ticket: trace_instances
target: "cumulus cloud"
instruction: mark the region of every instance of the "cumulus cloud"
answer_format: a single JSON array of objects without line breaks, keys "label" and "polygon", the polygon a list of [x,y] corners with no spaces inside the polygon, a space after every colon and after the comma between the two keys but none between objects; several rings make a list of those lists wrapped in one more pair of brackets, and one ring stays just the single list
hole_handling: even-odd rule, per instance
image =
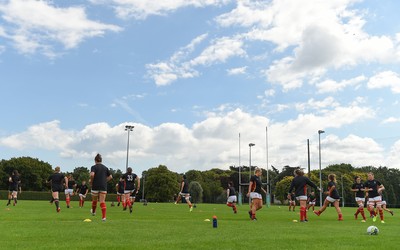
[{"label": "cumulus cloud", "polygon": [[363,82],[367,80],[368,79],[364,76],[362,75],[357,77],[340,81],[340,82],[330,79],[325,80],[316,84],[315,84],[318,90],[318,93],[334,93],[339,91],[343,91],[346,88],[352,86],[358,86]]},{"label": "cumulus cloud", "polygon": [[386,88],[386,87],[390,88],[392,92],[396,94],[400,93],[400,76],[398,73],[391,71],[385,71],[379,73],[375,75],[370,78],[367,84],[368,88],[373,89]]},{"label": "cumulus cloud", "polygon": [[[348,107],[338,106],[326,113],[298,115],[295,119],[283,122],[274,122],[263,116],[251,114],[239,109],[210,112],[205,119],[194,124],[190,127],[177,123],[163,123],[158,126],[151,127],[138,123],[131,123],[136,127],[130,134],[130,155],[132,163],[138,173],[148,168],[163,164],[178,172],[184,172],[191,169],[205,170],[212,168],[225,168],[231,165],[238,165],[239,151],[238,153],[239,132],[242,148],[251,142],[257,144],[254,148],[254,164],[265,167],[265,136],[268,129],[270,164],[281,167],[285,165],[297,166],[306,164],[305,143],[307,139],[316,140],[316,130],[323,129],[327,132],[322,141],[324,145],[324,163],[329,164],[348,162],[358,165],[377,163],[384,164],[382,148],[371,138],[360,138],[355,135],[349,135],[343,139],[329,134],[329,129],[342,127],[351,124],[359,123],[372,118],[372,109],[359,106],[352,106]],[[123,168],[125,164],[127,133],[124,129],[126,123],[112,126],[106,123],[96,123],[88,125],[78,131],[63,130],[59,121],[50,122],[33,125],[23,132],[0,138],[0,146],[26,152],[30,152],[35,149],[45,150],[60,157],[58,162],[62,160],[74,162],[77,166],[92,164],[93,155],[97,152],[102,153],[107,162],[114,168]],[[244,160],[248,157],[246,149],[242,149],[241,156]]]},{"label": "cumulus cloud", "polygon": [[6,3],[0,4],[0,13],[2,13],[2,19],[8,24],[3,27],[3,31],[0,35],[12,41],[20,53],[27,54],[34,53],[38,51],[49,56],[54,55],[54,45],[51,44],[55,42],[63,45],[65,49],[69,49],[74,48],[86,39],[103,35],[109,31],[118,32],[122,30],[120,27],[90,20],[86,15],[84,7],[74,7],[62,8],[54,6],[50,1],[43,1],[27,0],[25,1],[11,0]]},{"label": "cumulus cloud", "polygon": [[228,75],[236,75],[245,74],[246,72],[247,67],[245,66],[246,67],[232,68],[227,70]]}]

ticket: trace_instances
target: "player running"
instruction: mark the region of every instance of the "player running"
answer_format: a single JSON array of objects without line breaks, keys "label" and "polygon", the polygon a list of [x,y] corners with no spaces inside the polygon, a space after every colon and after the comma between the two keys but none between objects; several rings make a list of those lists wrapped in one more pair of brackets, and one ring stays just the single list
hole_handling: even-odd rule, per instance
[{"label": "player running", "polygon": [[52,198],[55,204],[57,213],[58,212],[60,212],[59,199],[59,192],[62,192],[63,190],[63,181],[65,184],[65,186],[68,186],[68,179],[64,174],[60,172],[60,168],[58,165],[55,169],[55,172],[48,178],[47,182],[51,182]]},{"label": "player running", "polygon": [[237,199],[236,192],[232,182],[231,180],[228,184],[227,193],[227,206],[232,207],[233,211],[236,215],[237,212],[237,208],[236,205]]},{"label": "player running", "polygon": [[98,200],[100,203],[100,207],[102,211],[102,221],[106,222],[106,205],[105,201],[107,193],[107,182],[113,178],[109,170],[106,166],[102,164],[102,156],[99,154],[97,154],[94,160],[96,164],[91,167],[90,178],[90,182],[92,186],[91,192],[92,196],[92,205],[91,214],[94,216],[96,212],[97,204]]},{"label": "player running", "polygon": [[334,174],[329,174],[328,177],[329,182],[328,185],[328,191],[326,192],[328,196],[327,196],[321,209],[313,212],[318,216],[320,216],[325,210],[330,203],[334,203],[333,204],[338,214],[338,219],[339,221],[343,221],[343,216],[339,205],[340,197],[338,191],[336,187],[337,186],[336,181],[336,175]]},{"label": "player running", "polygon": [[19,190],[21,194],[20,182],[21,184],[20,176],[17,170],[14,170],[8,180],[9,182],[9,193],[7,206],[9,206],[11,202],[12,199],[13,201],[13,205],[14,207],[17,203],[17,198],[18,192]]},{"label": "player running", "polygon": [[359,176],[355,176],[355,181],[351,189],[355,194],[355,201],[357,202],[358,206],[358,208],[355,214],[354,214],[356,221],[360,212],[363,218],[364,219],[360,222],[366,222],[366,219],[364,211],[365,195],[365,187],[363,183],[362,184],[361,179]]},{"label": "player running", "polygon": [[117,206],[120,206],[121,201],[124,208],[125,204],[124,189],[124,181],[120,179],[116,185],[117,195],[117,202],[118,202]]},{"label": "player running", "polygon": [[[127,170],[127,174],[126,172],[121,178],[120,181],[123,181],[124,185],[124,195],[125,205],[123,202],[123,210],[126,210],[128,206],[131,214],[132,212],[132,206],[135,201],[136,195],[138,192],[140,188],[140,179],[136,174],[132,172],[132,168],[128,166]],[[137,188],[135,185],[135,181],[137,181]]]},{"label": "player running", "polygon": [[253,176],[251,176],[250,180],[249,189],[247,195],[251,200],[250,209],[248,212],[251,220],[256,221],[256,211],[257,211],[262,208],[263,204],[261,192],[262,190],[266,195],[266,191],[262,188],[262,184],[261,177],[262,173],[261,169],[257,168],[256,168]]},{"label": "player running", "polygon": [[368,175],[368,179],[366,183],[365,184],[365,188],[368,193],[368,198],[369,196],[368,203],[368,209],[370,212],[374,222],[376,221],[376,214],[374,208],[375,204],[379,213],[381,221],[381,223],[385,223],[384,220],[382,205],[382,199],[380,195],[385,188],[384,187],[378,180],[375,180],[373,172],[369,172]]},{"label": "player running", "polygon": [[300,204],[300,222],[308,222],[306,205],[307,207],[307,184],[315,189],[319,190],[319,188],[308,178],[304,176],[304,172],[300,169],[296,169],[294,172],[295,177],[293,179],[289,188],[288,194],[288,198],[291,198],[293,188],[295,191],[295,195]]},{"label": "player running", "polygon": [[316,202],[316,198],[315,193],[313,190],[309,195],[307,200],[308,204],[307,207],[307,212],[311,206],[312,207],[312,211],[314,211],[315,206]]},{"label": "player running", "polygon": [[85,199],[87,195],[89,189],[87,185],[85,180],[83,180],[81,184],[81,185],[78,186],[76,190],[76,193],[79,194],[79,206],[81,209],[84,205]]},{"label": "player running", "polygon": [[387,208],[387,203],[385,199],[383,194],[381,192],[382,204],[382,209],[385,211],[389,212],[392,216],[394,215],[393,211]]},{"label": "player running", "polygon": [[192,212],[193,210],[193,206],[191,202],[190,201],[189,184],[188,179],[187,181],[186,175],[183,175],[179,194],[177,199],[175,203],[176,205],[181,199],[181,197],[184,197],[186,201],[186,202],[189,206],[189,211]]},{"label": "player running", "polygon": [[67,178],[68,178],[68,183],[65,189],[66,202],[67,208],[70,208],[70,204],[71,196],[75,195],[74,194],[74,190],[76,187],[76,183],[72,175],[73,174],[69,174]]}]

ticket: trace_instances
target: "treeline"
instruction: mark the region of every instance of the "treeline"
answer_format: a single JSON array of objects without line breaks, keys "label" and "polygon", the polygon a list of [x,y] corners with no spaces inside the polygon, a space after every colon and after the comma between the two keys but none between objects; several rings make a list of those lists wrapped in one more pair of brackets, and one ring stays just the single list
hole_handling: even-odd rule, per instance
[{"label": "treeline", "polygon": [[[195,170],[190,170],[185,173],[190,183],[189,188],[193,201],[197,203],[226,203],[226,190],[228,182],[232,181],[237,191],[241,190],[243,202],[247,202],[247,192],[250,172],[248,166],[242,166],[239,173],[239,168],[232,166],[225,170],[219,169],[212,169],[203,171]],[[376,179],[381,181],[385,187],[384,196],[389,206],[400,206],[400,170],[384,167],[377,167],[367,166],[356,169],[349,164],[335,164],[322,169],[322,186],[325,191],[328,184],[327,177],[330,173],[336,173],[339,193],[343,196],[346,207],[355,205],[354,195],[350,190],[356,176],[360,176],[362,180],[366,181],[368,172],[373,172]],[[8,189],[8,177],[14,169],[18,170],[21,176],[22,190],[29,191],[50,191],[50,185],[45,181],[54,172],[51,165],[38,159],[27,157],[21,157],[0,161],[0,189],[4,190]],[[178,173],[171,171],[164,164],[136,174],[142,175],[141,186],[137,199],[145,198],[149,201],[158,202],[166,202],[173,201],[179,191],[183,173]],[[262,180],[264,188],[269,187],[271,194],[271,201],[284,203],[286,199],[288,188],[293,177],[293,171],[299,167],[284,166],[281,171],[272,166],[268,171],[269,181],[267,185],[267,171],[263,168]],[[78,183],[89,178],[90,167],[81,166],[66,174],[71,174]],[[110,169],[114,179],[108,183],[108,193],[116,193],[115,187],[123,172],[119,170]],[[313,170],[309,174],[311,180],[319,187],[319,170]],[[239,174],[241,178],[241,187],[239,183]],[[255,166],[251,166],[253,171]]]}]

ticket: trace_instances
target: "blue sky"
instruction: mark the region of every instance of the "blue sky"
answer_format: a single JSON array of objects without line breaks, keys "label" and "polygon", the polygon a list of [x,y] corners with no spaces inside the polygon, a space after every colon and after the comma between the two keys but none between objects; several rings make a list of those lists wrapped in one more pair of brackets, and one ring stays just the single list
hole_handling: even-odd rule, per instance
[{"label": "blue sky", "polygon": [[311,169],[318,168],[318,129],[326,131],[321,137],[323,166],[342,162],[360,166],[377,166],[400,167],[399,99],[400,87],[400,26],[396,11],[400,6],[398,1],[343,0],[339,1],[300,1],[290,0],[268,1],[198,0],[184,1],[180,0],[150,1],[145,0],[35,1],[0,0],[0,110],[3,118],[0,127],[0,159],[31,155],[69,172],[80,166],[90,167],[97,152],[102,153],[106,165],[114,169],[125,169],[127,134],[124,128],[128,123],[136,126],[130,137],[130,164],[137,173],[162,163],[178,173],[196,169],[226,168],[231,165],[248,164],[250,142],[257,144],[252,149],[252,163],[265,168],[268,164],[280,168],[284,165],[307,167],[306,140],[310,139]]}]

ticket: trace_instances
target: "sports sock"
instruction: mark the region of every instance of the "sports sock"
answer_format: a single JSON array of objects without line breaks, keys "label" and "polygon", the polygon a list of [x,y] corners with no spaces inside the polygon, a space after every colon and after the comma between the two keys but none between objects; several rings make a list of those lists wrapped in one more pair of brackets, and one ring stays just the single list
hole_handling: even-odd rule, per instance
[{"label": "sports sock", "polygon": [[383,221],[384,220],[383,211],[384,210],[379,210],[379,213],[381,221]]},{"label": "sports sock", "polygon": [[227,206],[232,207],[233,207],[233,204],[231,203],[227,203]]},{"label": "sports sock", "polygon": [[92,213],[95,213],[96,212],[97,204],[97,200],[93,200],[95,201],[92,201]]},{"label": "sports sock", "polygon": [[54,202],[57,209],[59,208],[59,200],[58,199],[54,199]]},{"label": "sports sock", "polygon": [[343,216],[342,213],[339,213],[338,215],[338,219],[341,220],[343,220]]},{"label": "sports sock", "polygon": [[100,205],[102,212],[102,219],[106,218],[106,206],[105,202],[101,202]]},{"label": "sports sock", "polygon": [[66,201],[67,206],[71,205],[70,204],[70,198],[68,197],[67,196]]},{"label": "sports sock", "polygon": [[364,212],[364,208],[360,208],[360,212],[364,220],[366,220],[365,213]]}]

